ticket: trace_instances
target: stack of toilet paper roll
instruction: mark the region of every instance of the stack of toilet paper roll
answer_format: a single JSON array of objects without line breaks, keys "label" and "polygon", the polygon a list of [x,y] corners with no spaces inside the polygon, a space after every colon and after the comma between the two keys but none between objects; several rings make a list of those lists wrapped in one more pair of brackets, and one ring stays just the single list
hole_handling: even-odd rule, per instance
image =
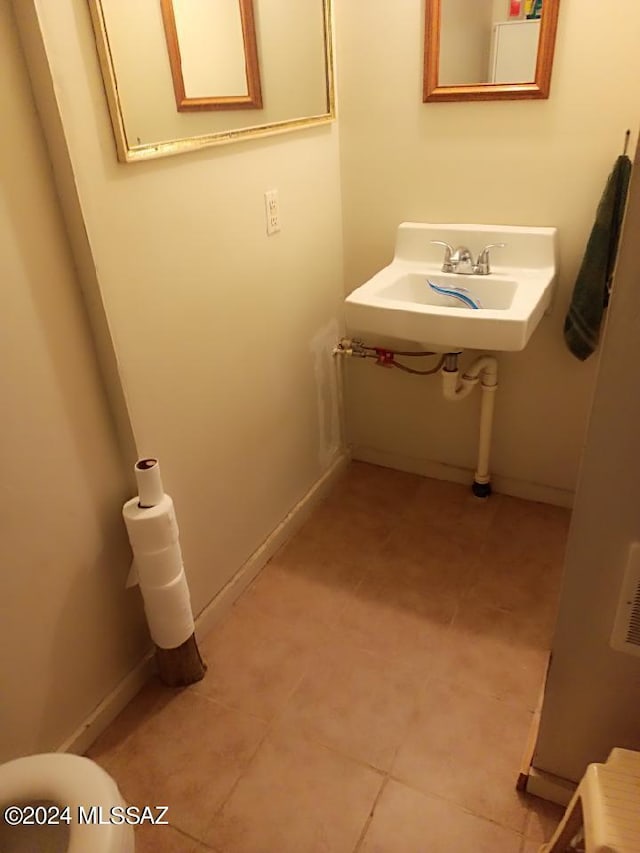
[{"label": "stack of toilet paper roll", "polygon": [[173,686],[192,683],[202,678],[206,669],[197,649],[189,591],[183,565],[178,526],[172,498],[164,492],[158,460],[154,458],[137,460],[135,471],[139,494],[124,504],[123,515],[134,557],[133,571],[142,594],[145,612],[151,636],[156,646],[156,658],[160,676],[164,682]]}]

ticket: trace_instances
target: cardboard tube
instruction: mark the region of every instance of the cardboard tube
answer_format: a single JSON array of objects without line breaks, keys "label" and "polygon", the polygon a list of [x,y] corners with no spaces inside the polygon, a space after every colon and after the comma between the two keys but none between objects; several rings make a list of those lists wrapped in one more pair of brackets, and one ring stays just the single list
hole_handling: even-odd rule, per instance
[{"label": "cardboard tube", "polygon": [[141,508],[148,508],[156,506],[161,502],[164,495],[164,491],[160,473],[159,461],[155,458],[145,458],[137,461],[134,467],[135,474],[138,487],[138,502]]}]

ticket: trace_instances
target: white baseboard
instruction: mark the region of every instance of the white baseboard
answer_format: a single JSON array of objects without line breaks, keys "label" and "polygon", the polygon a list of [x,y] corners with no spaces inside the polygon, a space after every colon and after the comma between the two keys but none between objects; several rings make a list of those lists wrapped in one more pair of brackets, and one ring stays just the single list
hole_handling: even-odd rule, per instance
[{"label": "white baseboard", "polygon": [[[472,485],[474,474],[473,470],[425,459],[412,457],[364,446],[352,446],[352,459],[417,474],[422,476]],[[573,506],[574,493],[568,490],[498,475],[492,475],[491,483],[495,492],[533,501],[569,508]]]},{"label": "white baseboard", "polygon": [[[342,452],[334,461],[325,473],[293,508],[259,548],[255,551],[234,576],[217,594],[195,620],[196,636],[200,638],[206,635],[220,620],[278,549],[295,534],[317,505],[328,493],[349,462],[348,452]],[[141,689],[154,672],[154,652],[151,648],[134,668],[107,696],[72,735],[56,751],[83,754]]]},{"label": "white baseboard", "polygon": [[571,799],[578,785],[561,777],[539,770],[534,767],[530,767],[526,785],[526,791],[530,794],[566,807]]}]

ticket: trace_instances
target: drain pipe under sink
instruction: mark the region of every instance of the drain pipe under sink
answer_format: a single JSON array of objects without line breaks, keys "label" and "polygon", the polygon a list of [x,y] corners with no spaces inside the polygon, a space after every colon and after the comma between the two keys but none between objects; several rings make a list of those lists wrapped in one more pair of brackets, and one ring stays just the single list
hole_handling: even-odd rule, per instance
[{"label": "drain pipe under sink", "polygon": [[458,364],[459,353],[448,353],[445,357],[445,362],[441,372],[444,399],[452,401],[461,400],[468,396],[479,381],[481,385],[481,401],[477,469],[474,476],[472,491],[477,497],[486,498],[491,494],[489,463],[495,396],[497,385],[497,359],[492,356],[480,356],[460,375]]}]

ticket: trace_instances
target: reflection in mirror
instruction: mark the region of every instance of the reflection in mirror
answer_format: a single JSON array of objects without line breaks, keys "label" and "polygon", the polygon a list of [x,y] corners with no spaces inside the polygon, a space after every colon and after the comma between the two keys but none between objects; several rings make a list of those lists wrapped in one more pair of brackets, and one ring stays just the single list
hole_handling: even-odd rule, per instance
[{"label": "reflection in mirror", "polygon": [[559,0],[426,0],[424,101],[480,100],[548,97]]},{"label": "reflection in mirror", "polygon": [[252,0],[160,0],[177,108],[179,111],[225,109],[260,108],[262,103]]},{"label": "reflection in mirror", "polygon": [[[175,154],[212,145],[292,130],[332,120],[334,115],[333,61],[331,39],[331,0],[252,0],[251,5],[243,0],[240,9],[252,7],[255,37],[256,79],[263,106],[242,103],[230,109],[177,109],[174,82],[168,54],[160,0],[88,0],[119,159],[128,162]],[[191,71],[186,71],[187,82],[184,97],[198,99],[200,91]],[[194,0],[182,0],[177,21],[194,7]],[[232,66],[223,73],[237,76],[237,55],[235,51]],[[251,92],[251,74],[246,72],[247,99]],[[180,3],[172,0],[173,17]],[[183,76],[187,65],[183,55],[181,68]],[[249,42],[245,35],[243,42],[246,53]],[[219,4],[229,0],[210,0]]]}]

